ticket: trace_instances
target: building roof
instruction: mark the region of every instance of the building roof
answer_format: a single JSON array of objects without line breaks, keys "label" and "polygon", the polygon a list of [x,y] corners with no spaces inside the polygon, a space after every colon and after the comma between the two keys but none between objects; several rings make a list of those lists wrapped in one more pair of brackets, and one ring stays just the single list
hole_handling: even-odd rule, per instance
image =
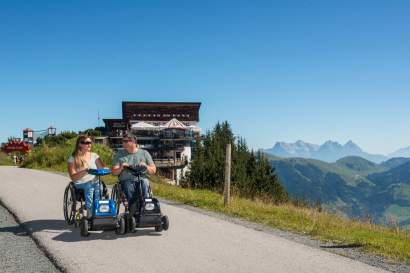
[{"label": "building roof", "polygon": [[177,118],[183,121],[194,121],[199,122],[199,111],[201,104],[200,102],[142,102],[122,101],[122,113],[123,119],[127,122],[132,120],[145,121],[167,121],[172,118]]},{"label": "building roof", "polygon": [[187,127],[181,122],[175,118],[173,118],[164,125],[163,128],[182,129],[187,129]]},{"label": "building roof", "polygon": [[200,106],[201,104],[201,102],[149,102],[127,101],[123,101],[122,104],[124,105],[128,104],[141,105],[157,105],[155,106],[162,105],[191,105]]}]

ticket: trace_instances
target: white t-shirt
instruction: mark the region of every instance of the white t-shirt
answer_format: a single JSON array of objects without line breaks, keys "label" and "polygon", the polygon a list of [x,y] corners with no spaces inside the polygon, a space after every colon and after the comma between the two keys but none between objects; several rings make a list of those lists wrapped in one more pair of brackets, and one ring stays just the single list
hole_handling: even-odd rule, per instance
[{"label": "white t-shirt", "polygon": [[[96,161],[99,157],[99,155],[95,153],[90,153],[90,157],[86,160],[89,169],[97,169]],[[76,181],[73,182],[78,183],[80,183],[92,181],[96,181],[96,177],[95,175],[87,174],[86,175],[82,177]],[[74,157],[72,156],[71,155],[68,159],[68,163],[74,163]],[[83,168],[76,168],[76,171],[79,171]]]}]

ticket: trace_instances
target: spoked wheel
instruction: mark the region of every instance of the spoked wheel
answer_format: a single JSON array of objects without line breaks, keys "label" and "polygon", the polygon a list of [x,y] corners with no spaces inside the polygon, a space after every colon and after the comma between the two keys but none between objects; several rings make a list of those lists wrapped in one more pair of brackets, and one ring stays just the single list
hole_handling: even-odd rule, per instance
[{"label": "spoked wheel", "polygon": [[75,194],[75,190],[72,184],[70,183],[66,188],[64,194],[63,203],[63,207],[64,217],[67,224],[70,225],[74,224],[75,220],[76,204]]},{"label": "spoked wheel", "polygon": [[81,236],[86,237],[89,235],[89,225],[88,220],[84,217],[83,217],[80,224],[81,234]]},{"label": "spoked wheel", "polygon": [[126,227],[125,220],[123,216],[119,217],[116,229],[115,231],[117,235],[121,235],[125,234]]}]

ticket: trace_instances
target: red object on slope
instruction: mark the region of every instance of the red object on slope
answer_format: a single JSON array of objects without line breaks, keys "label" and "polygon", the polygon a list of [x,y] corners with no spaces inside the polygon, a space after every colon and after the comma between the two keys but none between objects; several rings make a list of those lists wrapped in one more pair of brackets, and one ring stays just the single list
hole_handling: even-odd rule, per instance
[{"label": "red object on slope", "polygon": [[1,150],[7,154],[11,153],[12,152],[21,152],[27,154],[31,149],[31,144],[30,146],[27,142],[17,139],[14,139],[10,140],[1,147]]}]

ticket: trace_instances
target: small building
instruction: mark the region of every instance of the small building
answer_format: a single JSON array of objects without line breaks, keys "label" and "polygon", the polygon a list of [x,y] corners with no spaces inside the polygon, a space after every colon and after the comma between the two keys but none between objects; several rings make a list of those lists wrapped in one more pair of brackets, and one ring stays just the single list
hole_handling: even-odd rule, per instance
[{"label": "small building", "polygon": [[116,150],[122,148],[122,139],[124,134],[129,131],[133,132],[137,136],[140,147],[150,152],[156,165],[159,174],[168,178],[178,184],[181,178],[188,169],[188,166],[194,152],[195,142],[200,138],[199,113],[201,103],[197,102],[132,102],[126,101],[122,103],[122,119],[103,119],[105,126],[104,135],[108,136],[108,142],[111,147]]}]

